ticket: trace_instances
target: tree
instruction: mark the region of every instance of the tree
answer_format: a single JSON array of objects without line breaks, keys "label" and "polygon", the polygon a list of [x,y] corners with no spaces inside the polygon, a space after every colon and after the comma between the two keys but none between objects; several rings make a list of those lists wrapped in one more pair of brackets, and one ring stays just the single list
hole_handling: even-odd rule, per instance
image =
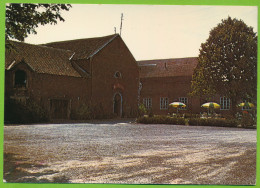
[{"label": "tree", "polygon": [[233,113],[236,111],[236,105],[241,100],[249,100],[256,101],[257,77],[257,36],[252,27],[248,27],[242,20],[233,19],[228,17],[210,31],[209,37],[206,42],[201,44],[200,53],[198,59],[198,64],[194,72],[192,79],[192,90],[191,95],[209,98],[217,94],[227,97],[231,99]]},{"label": "tree", "polygon": [[64,10],[67,11],[71,8],[71,4],[14,4],[10,3],[12,4],[7,4],[6,9],[6,23],[5,38],[7,42],[10,39],[15,39],[20,41],[24,41],[24,40],[28,35],[29,34],[37,34],[36,29],[40,23],[42,25],[51,24],[57,24],[57,20],[62,21],[64,21],[64,19],[61,15],[60,11]]}]

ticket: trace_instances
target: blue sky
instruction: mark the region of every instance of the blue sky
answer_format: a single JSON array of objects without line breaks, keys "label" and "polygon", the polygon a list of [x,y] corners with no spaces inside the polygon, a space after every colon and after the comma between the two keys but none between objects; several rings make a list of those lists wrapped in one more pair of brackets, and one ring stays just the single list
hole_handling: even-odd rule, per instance
[{"label": "blue sky", "polygon": [[31,35],[24,41],[33,44],[40,44],[50,42],[104,36],[114,34],[114,26],[119,34],[120,26],[121,13],[124,14],[122,33],[122,37],[128,47],[137,60],[156,59],[190,57],[198,56],[201,43],[205,42],[209,35],[210,30],[229,16],[233,18],[242,19],[248,26],[252,26],[257,33],[257,7],[251,6],[191,6],[185,5],[181,6],[169,5],[73,5],[69,12],[62,12],[62,16],[65,18],[65,22],[60,22],[56,25],[52,25],[40,26],[37,30],[37,35]]}]

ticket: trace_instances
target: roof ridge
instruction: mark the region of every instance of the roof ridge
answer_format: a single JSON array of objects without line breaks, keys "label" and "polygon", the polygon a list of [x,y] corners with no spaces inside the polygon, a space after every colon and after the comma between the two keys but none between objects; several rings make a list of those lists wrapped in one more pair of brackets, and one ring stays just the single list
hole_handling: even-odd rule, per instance
[{"label": "roof ridge", "polygon": [[75,39],[69,40],[58,41],[54,42],[50,42],[42,44],[40,45],[45,45],[56,44],[60,43],[71,42],[83,40],[97,39],[106,38],[104,37],[116,36],[120,34],[111,34],[113,35],[108,35],[100,37],[96,37],[86,38]]},{"label": "roof ridge", "polygon": [[62,41],[55,42],[43,44],[46,46],[55,48],[60,49],[67,49],[73,52],[75,52],[75,57],[74,55],[72,59],[88,59],[95,55],[96,54],[112,41],[117,37],[120,35],[118,34],[112,34],[114,35],[109,35],[101,37],[90,38],[78,39]]},{"label": "roof ridge", "polygon": [[197,57],[183,57],[179,58],[170,58],[156,59],[143,60],[139,60],[136,62],[150,61],[158,61],[171,60],[184,59],[199,58]]},{"label": "roof ridge", "polygon": [[52,49],[56,50],[69,52],[73,52],[74,51],[59,48],[55,48],[48,46],[47,46],[40,44],[34,44],[23,42],[10,40],[10,42],[18,43],[19,44],[31,46],[43,48]]}]

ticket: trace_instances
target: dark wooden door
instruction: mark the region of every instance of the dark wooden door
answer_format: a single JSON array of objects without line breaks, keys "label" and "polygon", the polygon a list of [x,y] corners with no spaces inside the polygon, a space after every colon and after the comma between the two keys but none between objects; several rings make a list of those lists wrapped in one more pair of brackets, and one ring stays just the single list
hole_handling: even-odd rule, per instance
[{"label": "dark wooden door", "polygon": [[68,117],[68,100],[52,99],[51,102],[50,106],[51,111],[51,115],[52,119],[67,119]]}]

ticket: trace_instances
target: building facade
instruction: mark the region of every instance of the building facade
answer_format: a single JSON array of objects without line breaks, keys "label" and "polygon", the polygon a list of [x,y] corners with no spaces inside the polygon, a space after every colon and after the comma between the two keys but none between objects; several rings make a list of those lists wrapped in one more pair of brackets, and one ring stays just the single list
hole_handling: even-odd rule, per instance
[{"label": "building facade", "polygon": [[118,34],[96,38],[66,41],[50,43],[42,45],[34,45],[18,42],[11,42],[15,50],[6,51],[5,72],[5,99],[14,99],[24,103],[29,99],[34,101],[47,111],[48,115],[51,119],[69,119],[77,115],[79,109],[83,106],[87,106],[96,109],[97,113],[102,114],[106,117],[110,116],[125,117],[132,116],[137,112],[138,106],[139,69],[136,61],[124,42]]},{"label": "building facade", "polygon": [[186,107],[178,109],[179,113],[187,113],[198,114],[202,112],[207,112],[207,109],[202,108],[201,105],[207,102],[215,102],[220,104],[221,108],[216,110],[217,113],[225,114],[229,114],[231,109],[231,104],[230,99],[223,96],[217,95],[213,97],[209,101],[206,99],[195,97],[190,96],[189,94],[191,91],[191,83],[192,77],[194,70],[198,63],[197,57],[192,57],[190,58],[160,59],[156,60],[150,60],[138,61],[140,72],[140,79],[141,85],[140,96],[140,100],[148,110],[155,114],[159,114],[164,115],[171,113],[176,113],[177,109],[174,109],[168,105],[173,102],[181,102],[186,104]]}]

